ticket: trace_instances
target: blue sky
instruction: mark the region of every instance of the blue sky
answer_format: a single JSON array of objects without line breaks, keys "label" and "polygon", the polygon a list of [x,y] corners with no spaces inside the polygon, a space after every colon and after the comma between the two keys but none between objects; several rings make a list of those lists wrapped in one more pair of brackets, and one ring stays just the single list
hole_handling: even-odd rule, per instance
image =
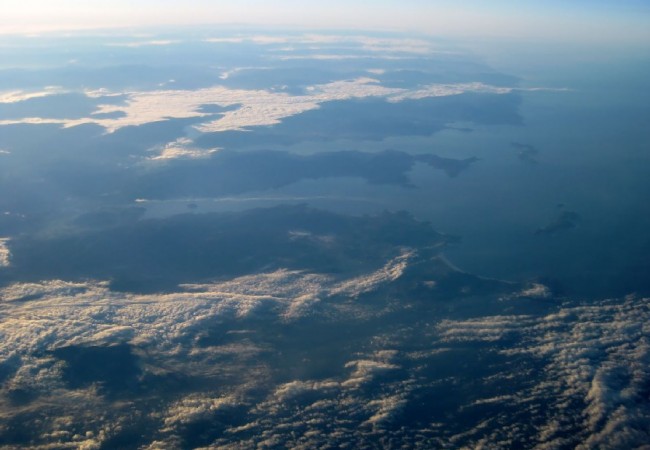
[{"label": "blue sky", "polygon": [[19,33],[57,29],[110,27],[119,26],[183,25],[202,23],[243,23],[256,25],[325,28],[409,30],[444,36],[480,36],[513,38],[595,40],[628,40],[632,42],[650,38],[650,3],[646,0],[553,0],[537,1],[515,0],[335,0],[321,1],[299,0],[116,0],[107,1],[89,0],[3,0],[0,21],[0,32]]}]

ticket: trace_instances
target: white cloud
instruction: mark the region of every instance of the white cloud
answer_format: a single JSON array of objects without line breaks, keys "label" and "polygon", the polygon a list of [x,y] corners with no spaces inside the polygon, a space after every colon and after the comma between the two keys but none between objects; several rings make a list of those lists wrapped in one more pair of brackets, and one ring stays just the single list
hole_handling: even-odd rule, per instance
[{"label": "white cloud", "polygon": [[242,37],[220,37],[216,38],[209,38],[204,40],[204,42],[215,43],[241,43],[245,41],[246,40]]},{"label": "white cloud", "polygon": [[18,283],[0,289],[0,312],[5,318],[0,324],[0,331],[4,344],[0,351],[0,363],[14,356],[69,345],[128,342],[172,348],[216,320],[244,318],[260,314],[270,314],[281,321],[296,320],[310,314],[314,304],[332,295],[332,288],[336,285],[336,295],[353,295],[360,290],[353,281],[344,283],[345,289],[334,279],[328,276],[297,271],[280,270],[275,272],[246,276],[212,284],[194,284],[182,285],[182,291],[166,294],[140,295],[110,291],[106,282],[68,282],[57,280],[35,283]]},{"label": "white cloud", "polygon": [[552,295],[551,290],[546,286],[540,283],[534,283],[529,287],[524,289],[515,295],[519,297],[540,298],[550,298]]},{"label": "white cloud", "polygon": [[221,106],[242,105],[237,109],[225,112],[222,117],[214,121],[204,123],[196,127],[199,131],[208,132],[216,132],[232,130],[243,130],[251,127],[272,125],[280,123],[282,119],[318,108],[320,103],[337,100],[388,95],[396,90],[379,86],[376,81],[369,78],[358,78],[360,79],[338,81],[322,85],[311,86],[308,90],[308,95],[294,96],[288,94],[263,91],[231,91],[238,93],[238,99],[234,99]]},{"label": "white cloud", "polygon": [[233,75],[240,72],[250,70],[266,70],[271,69],[268,67],[235,67],[237,68],[230,69],[223,72],[221,74],[219,77],[220,79],[225,80],[229,78]]},{"label": "white cloud", "polygon": [[376,427],[381,425],[402,410],[406,406],[407,402],[403,395],[396,395],[370,401],[367,406],[370,408],[376,408],[376,412],[367,420],[363,424],[371,425]]},{"label": "white cloud", "polygon": [[307,392],[328,390],[340,388],[340,383],[332,380],[320,381],[305,381],[295,380],[278,386],[273,394],[276,401],[283,402]]},{"label": "white cloud", "polygon": [[292,38],[287,36],[259,35],[255,34],[255,35],[238,36],[218,37],[208,38],[204,40],[204,42],[215,43],[240,43],[249,42],[262,45],[281,44],[292,41]]},{"label": "white cloud", "polygon": [[[49,124],[56,124],[61,125],[65,127],[71,126],[75,126],[81,124],[81,122],[70,125],[72,121],[68,119],[57,119],[34,117],[27,117],[19,119],[6,119],[0,120],[0,126],[12,125],[21,124],[40,125]],[[91,123],[90,121],[86,123]]]},{"label": "white cloud", "polygon": [[[106,283],[53,281],[15,284],[0,289],[0,364],[17,367],[0,390],[33,389],[45,397],[27,407],[37,411],[47,403],[50,416],[62,418],[56,425],[43,424],[52,440],[100,443],[119,431],[139,407],[136,398],[123,403],[105,399],[96,386],[75,390],[67,389],[62,378],[64,366],[47,352],[67,345],[107,345],[130,342],[148,375],[178,373],[206,380],[202,392],[170,392],[170,400],[145,411],[160,428],[149,448],[179,448],[178,434],[188,424],[227,412],[232,407],[245,412],[244,421],[227,426],[222,436],[208,446],[219,448],[236,444],[249,449],[265,443],[294,448],[315,448],[348,444],[361,446],[363,438],[394,439],[412,448],[513,447],[522,442],[534,442],[540,449],[562,447],[596,448],[611,445],[626,449],[647,441],[650,412],[646,397],[650,374],[650,301],[633,297],[580,304],[570,301],[556,307],[546,300],[547,314],[503,314],[516,303],[476,296],[471,303],[494,301],[495,308],[485,317],[462,301],[419,305],[401,297],[398,302],[410,311],[405,317],[394,310],[377,323],[343,308],[361,307],[356,295],[371,288],[379,292],[385,285],[402,277],[411,257],[407,251],[372,273],[344,280],[328,275],[282,270],[211,283],[185,285],[177,292],[161,294],[130,294],[109,291]],[[341,327],[363,337],[354,350],[342,349],[331,361],[325,358],[317,364],[327,364],[327,377],[282,376],[285,361],[294,361],[292,344],[276,347],[266,333],[284,332],[308,315],[307,332],[312,319],[331,325],[333,337]],[[449,392],[443,403],[451,406],[437,422],[422,425],[422,430],[391,426],[418,395]],[[533,295],[517,297],[523,302],[536,302],[543,289],[532,285]],[[63,434],[76,422],[89,425],[76,436]],[[226,336],[204,345],[200,343],[215,329]],[[11,415],[17,410],[0,395],[0,409]],[[477,413],[482,410],[492,411],[489,418]],[[385,309],[380,301],[371,308]],[[454,423],[462,412],[463,422]],[[458,389],[469,378],[467,388]]]},{"label": "white cloud", "polygon": [[110,43],[104,44],[107,46],[116,47],[120,47],[135,48],[147,46],[165,46],[179,43],[182,41],[174,40],[148,40],[144,41],[138,41],[119,43]]},{"label": "white cloud", "polygon": [[163,432],[172,430],[180,425],[190,423],[200,419],[207,419],[217,411],[236,405],[238,402],[234,396],[222,396],[212,397],[204,395],[192,394],[172,404],[165,413],[163,421],[165,426]]},{"label": "white cloud", "polygon": [[336,49],[357,49],[377,53],[401,53],[419,55],[425,55],[439,52],[437,46],[428,40],[411,38],[398,38],[372,37],[360,35],[348,35],[307,33],[298,35],[248,35],[225,37],[206,38],[204,42],[219,43],[242,43],[247,42],[264,45],[277,44],[289,44],[305,46],[322,45],[336,45]]},{"label": "white cloud", "polygon": [[186,158],[189,159],[199,159],[208,157],[220,150],[219,148],[205,149],[192,146],[193,142],[190,138],[179,138],[172,142],[168,143],[163,146],[149,150],[158,154],[147,159],[154,161],[180,159]]},{"label": "white cloud", "polygon": [[[217,86],[195,90],[160,90],[118,93],[109,93],[104,90],[85,92],[92,98],[113,95],[125,96],[125,104],[100,104],[89,117],[78,119],[55,119],[32,117],[18,119],[0,120],[0,125],[23,124],[59,124],[67,128],[90,123],[100,125],[110,132],[129,126],[136,126],[173,119],[200,118],[213,115],[200,110],[205,105],[215,105],[234,108],[222,113],[219,118],[202,122],[194,127],[202,132],[245,131],[253,127],[270,126],[280,123],[285,118],[319,108],[322,103],[360,98],[383,98],[390,102],[456,95],[468,92],[495,94],[508,94],[517,88],[492,86],[482,83],[436,84],[413,90],[383,87],[376,79],[365,77],[351,80],[343,80],[307,87],[305,95],[292,95],[282,92],[259,90],[230,89],[222,86]],[[101,116],[120,113],[120,117],[107,118]],[[169,151],[170,157],[177,156],[179,152]],[[12,95],[13,102],[22,97]]]},{"label": "white cloud", "polygon": [[645,401],[640,401],[650,380],[650,341],[650,310],[647,299],[630,298],[620,301],[605,301],[583,306],[567,306],[554,313],[543,316],[496,316],[464,321],[442,321],[438,328],[441,337],[446,344],[470,342],[495,343],[511,343],[498,350],[505,355],[528,355],[546,364],[543,370],[530,376],[534,383],[530,390],[517,392],[518,402],[543,405],[554,412],[546,425],[540,428],[538,437],[542,448],[552,448],[559,436],[580,433],[576,436],[583,442],[578,448],[596,448],[616,443],[616,448],[625,448],[650,439],[650,433],[638,424],[650,421],[650,408]]},{"label": "white cloud", "polygon": [[367,54],[363,55],[338,53],[311,53],[313,54],[297,55],[281,55],[276,58],[282,61],[301,60],[357,60],[363,58],[369,59],[392,60],[399,60],[408,59],[408,57],[382,54]]},{"label": "white cloud", "polygon": [[[238,105],[237,109],[225,112],[221,118],[200,124],[196,127],[201,131],[208,132],[235,130],[241,130],[254,126],[272,125],[287,117],[317,108],[319,100],[308,97],[300,97],[266,91],[233,90],[220,86],[193,91],[173,90],[138,92],[127,94],[126,105],[99,105],[93,116],[81,119],[67,120],[28,118],[17,120],[2,120],[0,124],[29,123],[35,124],[56,123],[71,127],[87,123],[95,123],[105,128],[109,133],[127,126],[137,126],[170,119],[197,118],[213,115],[200,111],[201,106],[208,104],[226,107]],[[124,113],[124,117],[112,118],[97,118],[98,114]]]},{"label": "white cloud", "polygon": [[364,36],[358,36],[355,42],[359,42],[364,50],[373,52],[388,53],[403,53],[419,55],[424,55],[436,53],[436,47],[429,41],[421,39],[405,38],[376,38]]},{"label": "white cloud", "polygon": [[121,93],[115,93],[106,88],[100,88],[96,89],[87,89],[82,92],[88,97],[91,98],[114,97],[125,95]]},{"label": "white cloud", "polygon": [[415,257],[415,252],[411,251],[404,251],[402,254],[388,262],[386,265],[377,271],[368,275],[355,278],[345,281],[334,287],[331,291],[332,294],[344,294],[348,296],[357,297],[363,293],[376,289],[378,285],[388,283],[396,280],[403,274],[409,263],[411,258]]},{"label": "white cloud", "polygon": [[405,100],[415,100],[433,97],[437,97],[457,95],[469,92],[496,94],[505,94],[510,93],[516,88],[506,87],[497,87],[478,82],[471,83],[447,84],[432,84],[420,89],[413,90],[391,96],[389,99],[390,102],[399,102]]},{"label": "white cloud", "polygon": [[8,247],[7,244],[10,240],[7,238],[0,238],[0,268],[4,267],[8,267],[10,264],[10,259],[11,255]]},{"label": "white cloud", "polygon": [[536,320],[531,316],[495,316],[493,317],[483,317],[461,321],[445,319],[441,320],[437,326],[438,334],[443,342],[470,342],[474,341],[485,342],[494,342],[501,341],[508,337],[514,332],[512,328],[514,322],[518,326],[533,326]]},{"label": "white cloud", "polygon": [[40,91],[26,91],[20,90],[8,91],[0,92],[0,104],[15,103],[25,101],[30,99],[44,97],[63,93],[67,92],[56,86],[49,86]]},{"label": "white cloud", "polygon": [[385,361],[369,360],[361,360],[351,361],[345,364],[345,368],[354,368],[349,378],[342,383],[342,387],[353,388],[357,388],[370,381],[378,375],[399,368],[399,366]]}]

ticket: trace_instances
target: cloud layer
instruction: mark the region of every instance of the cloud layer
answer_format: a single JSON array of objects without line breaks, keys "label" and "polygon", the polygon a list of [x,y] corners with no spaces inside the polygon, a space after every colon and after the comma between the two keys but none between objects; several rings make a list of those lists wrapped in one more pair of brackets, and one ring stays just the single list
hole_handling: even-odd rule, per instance
[{"label": "cloud layer", "polygon": [[[569,446],[592,448],[604,446],[631,447],[647,441],[648,406],[650,309],[647,300],[632,297],[582,304],[571,302],[556,306],[549,302],[541,313],[517,312],[533,306],[541,285],[504,297],[482,296],[440,304],[433,293],[419,298],[402,287],[415,282],[414,274],[422,270],[408,251],[373,273],[351,279],[298,271],[279,270],[209,284],[189,285],[169,294],[128,294],[109,291],[105,282],[51,282],[13,284],[0,290],[2,348],[0,366],[7,375],[0,394],[2,430],[19,420],[39,431],[37,442],[96,447],[127,437],[134,426],[140,430],[135,442],[144,448],[200,447],[241,448],[280,446],[303,448],[344,445],[398,447],[397,443],[415,448],[479,446],[554,448]],[[124,376],[133,370],[133,377],[114,385],[99,360],[84,380],[69,381],[66,366],[92,360],[94,354],[120,355]],[[167,391],[154,406],[145,399],[150,389]],[[38,412],[47,403],[50,419],[37,425]],[[490,316],[480,313],[475,302],[489,303]],[[390,292],[400,292],[407,296],[392,298]],[[203,430],[200,439],[194,431],[196,425]],[[126,394],[129,401],[113,401]]]},{"label": "cloud layer", "polygon": [[[384,87],[375,79],[364,77],[356,79],[344,80],[307,87],[304,95],[292,95],[287,93],[264,90],[253,90],[231,89],[221,86],[191,90],[160,90],[136,92],[106,93],[102,96],[126,96],[124,104],[100,104],[90,116],[78,119],[62,119],[35,117],[0,120],[0,125],[25,124],[60,124],[65,127],[73,127],[85,124],[96,124],[111,132],[127,126],[136,126],[173,119],[198,118],[200,123],[194,126],[198,131],[206,133],[249,130],[253,127],[268,126],[280,123],[282,119],[316,109],[323,103],[337,101],[368,98],[383,98],[390,102],[459,95],[465,93],[506,94],[513,92],[515,88],[490,86],[482,83],[436,84],[414,89]],[[15,93],[6,95],[6,102],[18,102],[35,96],[54,95],[47,92],[29,94]],[[206,105],[214,105],[229,109],[214,118],[215,114],[202,111]],[[85,94],[92,98],[97,98],[93,92]]]}]

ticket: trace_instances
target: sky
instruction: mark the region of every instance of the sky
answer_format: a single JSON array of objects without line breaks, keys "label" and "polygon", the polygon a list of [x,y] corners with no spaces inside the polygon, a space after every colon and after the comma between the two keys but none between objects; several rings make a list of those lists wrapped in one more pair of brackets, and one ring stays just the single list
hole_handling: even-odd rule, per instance
[{"label": "sky", "polygon": [[557,40],[606,40],[637,42],[650,39],[650,2],[643,0],[576,0],[572,1],[548,0],[544,1],[508,0],[481,1],[477,0],[333,0],[323,1],[301,0],[168,0],[57,0],[1,0],[0,34],[31,33],[56,30],[169,25],[218,24],[241,24],[328,29],[377,29],[401,31],[412,31],[441,36],[476,36]]}]

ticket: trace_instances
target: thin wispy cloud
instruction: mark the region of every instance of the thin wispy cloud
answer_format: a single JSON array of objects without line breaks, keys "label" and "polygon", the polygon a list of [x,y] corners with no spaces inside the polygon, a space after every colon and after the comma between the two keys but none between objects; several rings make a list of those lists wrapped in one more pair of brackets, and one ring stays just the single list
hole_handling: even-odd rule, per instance
[{"label": "thin wispy cloud", "polygon": [[149,150],[157,155],[148,158],[149,160],[154,161],[181,159],[197,159],[206,158],[220,150],[219,148],[208,149],[204,149],[194,146],[192,140],[188,138],[179,138],[160,147]]},{"label": "thin wispy cloud", "polygon": [[107,46],[112,47],[118,47],[135,48],[151,46],[166,46],[180,43],[182,41],[174,40],[148,40],[146,41],[118,42],[104,44]]},{"label": "thin wispy cloud", "polygon": [[8,104],[21,102],[32,99],[50,96],[58,94],[65,93],[66,91],[58,87],[53,86],[49,87],[45,87],[43,90],[37,91],[27,91],[19,90],[0,92],[0,104]]}]

